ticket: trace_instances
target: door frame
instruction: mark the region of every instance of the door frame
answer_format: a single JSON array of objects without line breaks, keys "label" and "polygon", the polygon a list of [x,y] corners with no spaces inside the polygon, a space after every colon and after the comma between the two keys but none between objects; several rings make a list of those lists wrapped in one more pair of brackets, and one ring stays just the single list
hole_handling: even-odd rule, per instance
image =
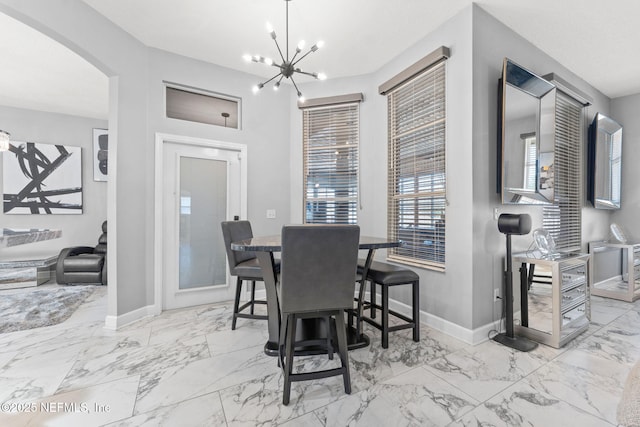
[{"label": "door frame", "polygon": [[[164,203],[163,194],[164,161],[164,144],[169,143],[190,145],[208,148],[238,151],[240,158],[240,172],[241,176],[240,191],[240,218],[247,218],[247,148],[246,144],[234,143],[202,138],[162,133],[155,133],[155,166],[154,189],[154,291],[153,315],[162,313],[164,284],[163,269],[164,243],[163,210]],[[229,280],[228,267],[227,265],[227,280]]]}]

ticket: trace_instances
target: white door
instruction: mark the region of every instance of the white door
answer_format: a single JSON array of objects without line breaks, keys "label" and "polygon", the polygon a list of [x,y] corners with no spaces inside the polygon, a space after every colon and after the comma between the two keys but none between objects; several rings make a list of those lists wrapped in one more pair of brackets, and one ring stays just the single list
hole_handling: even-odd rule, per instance
[{"label": "white door", "polygon": [[246,187],[243,171],[246,160],[246,150],[244,145],[189,139],[178,141],[174,138],[162,140],[163,166],[163,257],[162,268],[163,310],[231,300],[235,293],[229,277],[225,250],[220,223],[235,216],[244,217],[246,204]]}]

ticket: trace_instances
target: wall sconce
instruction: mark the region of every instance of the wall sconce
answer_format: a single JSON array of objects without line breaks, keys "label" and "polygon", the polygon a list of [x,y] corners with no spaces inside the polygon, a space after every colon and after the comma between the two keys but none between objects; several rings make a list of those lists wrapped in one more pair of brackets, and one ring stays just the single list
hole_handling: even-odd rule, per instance
[{"label": "wall sconce", "polygon": [[7,131],[0,130],[0,151],[8,151],[9,149],[10,135]]}]

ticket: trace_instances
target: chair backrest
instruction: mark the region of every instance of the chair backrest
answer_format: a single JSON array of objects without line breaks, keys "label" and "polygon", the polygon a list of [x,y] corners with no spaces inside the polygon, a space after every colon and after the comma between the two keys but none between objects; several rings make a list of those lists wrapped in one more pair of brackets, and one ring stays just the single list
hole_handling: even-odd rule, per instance
[{"label": "chair backrest", "polygon": [[353,302],[360,230],[359,226],[353,225],[298,225],[282,227],[281,279],[279,300],[282,313],[303,312],[352,308]]},{"label": "chair backrest", "polygon": [[105,220],[102,224],[102,231],[103,231],[100,237],[99,238],[98,243],[94,250],[94,253],[102,254],[106,254],[107,252],[107,221]]},{"label": "chair backrest", "polygon": [[231,243],[252,238],[253,237],[251,225],[249,221],[226,221],[221,223],[223,237],[230,269],[233,275],[235,267],[240,263],[257,257],[254,252],[244,251],[235,251],[231,249]]}]

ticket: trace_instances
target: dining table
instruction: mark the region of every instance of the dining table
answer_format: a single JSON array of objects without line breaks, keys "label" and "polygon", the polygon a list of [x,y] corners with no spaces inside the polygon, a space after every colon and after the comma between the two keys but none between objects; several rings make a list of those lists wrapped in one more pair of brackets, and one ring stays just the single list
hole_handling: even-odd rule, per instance
[{"label": "dining table", "polygon": [[[231,243],[231,249],[237,251],[246,251],[255,252],[262,270],[266,293],[268,325],[268,340],[264,346],[264,353],[270,356],[277,356],[281,320],[276,288],[278,275],[275,253],[281,252],[282,248],[281,235],[271,235],[269,236],[258,236],[248,239]],[[360,276],[364,279],[373,261],[376,250],[397,247],[401,246],[401,241],[393,239],[365,236],[360,236],[359,243],[359,250],[367,250],[367,256]],[[352,325],[348,323],[347,330],[348,350],[369,346],[369,338]],[[354,290],[355,288],[355,274],[354,275]],[[300,329],[304,331],[305,327]]]}]

